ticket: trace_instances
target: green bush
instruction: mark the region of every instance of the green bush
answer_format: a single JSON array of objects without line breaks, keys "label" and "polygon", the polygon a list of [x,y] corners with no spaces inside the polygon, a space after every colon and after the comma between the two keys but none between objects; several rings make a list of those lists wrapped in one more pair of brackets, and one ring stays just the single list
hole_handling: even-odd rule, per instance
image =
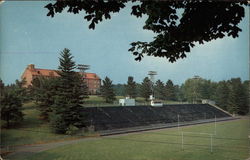
[{"label": "green bush", "polygon": [[65,133],[67,129],[67,125],[63,119],[62,116],[55,114],[51,114],[50,117],[51,126],[55,133],[63,134]]},{"label": "green bush", "polygon": [[71,135],[72,135],[76,134],[79,130],[80,129],[73,125],[71,125],[67,128],[66,133],[66,134]]}]

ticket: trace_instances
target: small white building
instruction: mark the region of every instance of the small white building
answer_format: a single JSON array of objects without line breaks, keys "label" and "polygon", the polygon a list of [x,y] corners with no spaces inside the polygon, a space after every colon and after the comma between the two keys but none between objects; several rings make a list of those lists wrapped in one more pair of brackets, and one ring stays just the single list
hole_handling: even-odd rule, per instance
[{"label": "small white building", "polygon": [[151,106],[154,106],[159,107],[163,106],[163,103],[161,102],[151,100]]},{"label": "small white building", "polygon": [[150,95],[151,104],[149,105],[154,106],[160,107],[163,106],[163,103],[159,101],[156,101],[154,96],[152,95]]},{"label": "small white building", "polygon": [[202,104],[208,104],[215,105],[215,101],[214,101],[207,99],[202,99]]},{"label": "small white building", "polygon": [[128,97],[124,98],[126,99],[119,99],[119,105],[124,106],[135,106],[135,99],[131,99]]}]

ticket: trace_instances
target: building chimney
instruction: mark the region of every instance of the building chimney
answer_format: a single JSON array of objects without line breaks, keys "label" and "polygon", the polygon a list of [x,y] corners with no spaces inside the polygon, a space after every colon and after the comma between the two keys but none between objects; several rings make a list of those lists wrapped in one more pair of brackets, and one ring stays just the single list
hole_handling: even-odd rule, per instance
[{"label": "building chimney", "polygon": [[33,64],[29,64],[27,68],[30,70],[34,70],[35,69],[35,65]]}]

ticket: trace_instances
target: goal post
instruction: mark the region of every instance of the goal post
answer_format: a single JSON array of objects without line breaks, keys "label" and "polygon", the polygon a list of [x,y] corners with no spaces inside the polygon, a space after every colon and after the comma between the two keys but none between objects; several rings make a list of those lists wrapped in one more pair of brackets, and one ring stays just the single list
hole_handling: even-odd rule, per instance
[{"label": "goal post", "polygon": [[[210,153],[213,153],[214,151],[213,142],[214,144],[214,136],[218,135],[217,134],[217,118],[215,114],[214,116],[214,120],[209,122],[215,122],[214,123],[214,124],[212,123],[211,126],[211,130],[212,128],[214,129],[209,132],[193,132],[183,131],[182,127],[180,127],[180,116],[181,115],[177,114],[178,124],[177,122],[178,128],[178,132],[180,133],[181,137],[181,150],[184,151],[184,145],[185,145],[184,141],[185,135],[189,134],[194,135],[206,135],[209,140],[207,146],[208,144],[208,148],[210,151]],[[206,117],[206,113],[204,113],[204,117]],[[198,137],[192,136],[193,137],[197,138]]]}]

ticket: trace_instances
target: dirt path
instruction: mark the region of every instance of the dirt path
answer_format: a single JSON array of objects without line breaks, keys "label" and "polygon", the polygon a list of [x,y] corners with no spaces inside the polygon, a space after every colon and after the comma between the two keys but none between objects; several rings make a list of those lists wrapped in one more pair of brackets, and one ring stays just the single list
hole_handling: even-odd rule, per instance
[{"label": "dirt path", "polygon": [[[5,158],[8,160],[17,158],[22,157],[30,156],[31,155],[37,153],[55,148],[66,145],[71,144],[79,143],[85,141],[96,140],[104,138],[102,137],[88,137],[86,138],[82,138],[71,140],[62,141],[58,142],[54,142],[43,144],[26,145],[20,146],[16,146],[12,148],[14,152],[11,153],[4,157]],[[114,134],[105,136],[106,137],[125,136],[129,134],[139,134],[145,132],[150,132],[148,131],[141,131],[139,132],[127,133],[117,134],[119,135]],[[170,128],[156,129],[152,131],[167,130],[168,130],[176,128],[177,127],[172,127],[174,128]],[[184,127],[189,127],[194,125],[189,125],[187,126],[181,126]],[[204,125],[202,124],[193,124],[196,125]],[[218,123],[220,123],[219,121]]]}]

